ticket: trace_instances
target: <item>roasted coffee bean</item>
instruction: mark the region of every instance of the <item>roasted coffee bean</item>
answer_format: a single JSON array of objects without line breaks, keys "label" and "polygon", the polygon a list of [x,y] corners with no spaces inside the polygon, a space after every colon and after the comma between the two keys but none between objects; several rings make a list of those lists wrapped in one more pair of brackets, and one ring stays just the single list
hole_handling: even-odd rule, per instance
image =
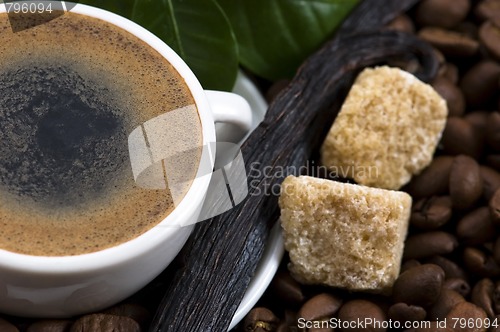
[{"label": "roasted coffee bean", "polygon": [[480,247],[478,248],[483,249],[489,253],[492,253],[494,249],[494,241],[489,241],[482,243]]},{"label": "roasted coffee bean", "polygon": [[486,48],[491,55],[497,59],[500,59],[500,18],[496,18],[487,21],[482,24],[479,30],[479,38],[481,42]]},{"label": "roasted coffee bean", "polygon": [[497,152],[493,154],[488,154],[485,158],[485,165],[490,167],[496,170],[500,170],[500,154]]},{"label": "roasted coffee bean", "polygon": [[[351,300],[342,305],[338,314],[339,321],[354,322],[365,321],[365,319],[370,318],[374,321],[378,321],[378,328],[374,328],[373,324],[368,325],[368,324],[362,327],[360,326],[356,329],[342,329],[342,331],[365,331],[382,332],[387,330],[380,326],[382,321],[387,320],[383,311],[379,306],[372,302],[365,300]],[[357,323],[353,324],[356,325]]]},{"label": "roasted coffee bean", "polygon": [[397,67],[407,72],[415,75],[418,71],[420,68],[420,63],[415,59],[409,59],[393,58],[389,58],[391,59],[387,59],[387,63],[386,64],[391,67]]},{"label": "roasted coffee bean", "polygon": [[473,127],[479,130],[479,132],[485,132],[488,121],[488,119],[490,112],[484,111],[473,111],[475,112],[471,112],[464,115],[463,119],[470,123]]},{"label": "roasted coffee bean", "polygon": [[430,196],[446,194],[448,192],[449,184],[449,176],[454,157],[448,156],[440,156],[433,159],[429,166],[424,169],[419,175],[415,176],[405,188],[406,191],[415,198],[428,197]]},{"label": "roasted coffee bean", "polygon": [[458,155],[453,161],[450,172],[450,177],[449,190],[453,205],[453,207],[463,210],[472,207],[480,197],[483,191],[483,185],[481,177],[479,165],[475,160],[468,156],[462,155]]},{"label": "roasted coffee bean", "polygon": [[478,245],[494,239],[496,231],[490,216],[490,211],[488,207],[481,207],[465,215],[457,224],[456,233],[460,242],[469,245]]},{"label": "roasted coffee bean", "polygon": [[449,80],[452,84],[457,85],[459,81],[459,74],[458,67],[455,65],[451,63],[445,63],[440,69],[438,73],[439,76]]},{"label": "roasted coffee bean", "polygon": [[136,321],[140,325],[145,328],[150,320],[151,319],[151,315],[147,309],[139,305],[131,303],[123,303],[103,311],[103,313],[108,314],[119,316],[123,316],[128,317]]},{"label": "roasted coffee bean", "polygon": [[292,330],[292,326],[291,326],[284,322],[281,322],[277,327],[275,331],[273,332],[293,332],[294,330],[297,331],[297,328],[295,327],[294,326]]},{"label": "roasted coffee bean", "polygon": [[448,109],[448,116],[462,116],[465,111],[466,104],[464,96],[461,90],[454,84],[446,78],[442,77],[438,77],[432,84],[434,88],[442,98],[446,100],[447,105]]},{"label": "roasted coffee bean", "polygon": [[[277,329],[273,332],[295,332],[299,331],[297,325],[297,317],[296,313],[289,310],[285,310],[284,317],[280,322],[276,328]],[[243,329],[244,332],[248,332],[247,331]]]},{"label": "roasted coffee bean", "polygon": [[437,265],[441,267],[445,273],[445,278],[448,279],[455,278],[464,279],[468,278],[463,268],[456,263],[442,256],[433,256],[425,262],[428,263]]},{"label": "roasted coffee bean", "polygon": [[495,192],[500,186],[500,173],[493,169],[489,167],[484,166],[480,166],[480,171],[483,182],[483,197],[489,201],[493,196]]},{"label": "roasted coffee bean", "polygon": [[443,284],[443,288],[446,289],[452,290],[458,293],[464,297],[467,297],[471,291],[470,286],[467,281],[461,278],[450,278],[445,280]]},{"label": "roasted coffee bean", "polygon": [[450,254],[458,246],[458,242],[454,235],[441,231],[433,231],[410,235],[406,240],[403,255],[404,259],[418,259],[425,258],[437,255]]},{"label": "roasted coffee bean", "polygon": [[260,307],[255,307],[247,314],[244,320],[244,331],[255,332],[264,332],[273,331],[277,326],[280,320],[275,316],[273,312],[266,308]]},{"label": "roasted coffee bean", "polygon": [[305,297],[302,291],[301,285],[294,279],[290,275],[287,271],[279,271],[275,276],[270,286],[271,291],[282,301],[289,304],[294,307],[300,305],[305,301]]},{"label": "roasted coffee bean", "polygon": [[500,189],[497,189],[491,198],[488,205],[490,215],[492,220],[495,224],[500,225]]},{"label": "roasted coffee bean", "polygon": [[409,259],[411,260],[405,260],[407,261],[403,262],[401,266],[400,273],[404,272],[404,271],[413,267],[421,265],[420,262],[414,259]]},{"label": "roasted coffee bean", "polygon": [[460,303],[465,301],[464,297],[456,291],[444,288],[442,288],[441,292],[438,298],[432,306],[428,310],[428,318],[432,320],[437,320],[435,319],[443,320],[446,316],[456,304]]},{"label": "roasted coffee bean", "polygon": [[498,281],[496,281],[493,293],[493,303],[494,311],[497,315],[500,314],[500,282]]},{"label": "roasted coffee bean", "polygon": [[432,264],[424,264],[419,266],[409,269],[402,273],[397,279],[393,287],[393,299],[395,303],[401,302],[421,306],[425,308],[433,304],[438,298],[440,294],[444,278],[444,271],[439,266]]},{"label": "roasted coffee bean", "polygon": [[141,329],[138,323],[131,318],[105,314],[90,314],[92,315],[87,315],[80,318],[71,326],[70,332],[92,332],[96,331],[105,332],[140,332]]},{"label": "roasted coffee bean", "polygon": [[449,221],[452,215],[452,204],[450,196],[442,196],[440,197],[434,196],[427,199],[421,199],[413,206],[410,223],[415,226],[422,229],[435,229],[441,227]]},{"label": "roasted coffee bean", "polygon": [[479,49],[479,43],[475,40],[461,33],[457,32],[434,27],[425,27],[418,32],[418,36],[438,49],[446,56],[455,57],[468,57],[477,53]]},{"label": "roasted coffee bean", "polygon": [[415,33],[415,27],[412,20],[407,16],[407,15],[403,14],[398,16],[389,23],[386,27],[387,29],[392,30],[400,31],[412,34]]},{"label": "roasted coffee bean", "polygon": [[477,158],[482,154],[483,148],[484,135],[472,125],[464,119],[457,117],[452,117],[447,120],[441,141],[445,154],[454,155],[464,154],[472,157]]},{"label": "roasted coffee bean", "polygon": [[469,69],[464,75],[460,83],[460,86],[464,94],[467,103],[472,106],[479,106],[489,101],[495,94],[498,88],[498,81],[500,74],[500,64],[490,60],[486,60],[478,63]]},{"label": "roasted coffee bean", "polygon": [[454,328],[453,330],[450,326],[441,326],[445,324],[443,324],[439,325],[438,322],[434,321],[427,321],[426,324],[420,324],[420,327],[416,328],[412,328],[405,331],[408,332],[454,332]]},{"label": "roasted coffee bean", "polygon": [[425,309],[419,306],[411,305],[404,303],[400,302],[393,305],[389,308],[388,313],[388,318],[394,321],[404,322],[409,321],[419,321],[424,320],[427,314]]},{"label": "roasted coffee bean", "polygon": [[493,257],[495,261],[499,264],[500,264],[500,236],[499,236],[494,243],[493,250]]},{"label": "roasted coffee bean", "polygon": [[0,331],[5,332],[19,332],[19,330],[17,327],[6,320],[2,318],[0,318]]},{"label": "roasted coffee bean", "polygon": [[[326,321],[322,321],[324,322],[317,322],[314,324],[318,324],[318,327],[314,327],[310,328],[307,329],[307,332],[335,332],[335,329],[331,328],[333,327],[329,327],[330,325],[330,323]],[[289,332],[295,332],[295,330],[293,330]],[[320,327],[323,326],[325,327]]]},{"label": "roasted coffee bean", "polygon": [[439,49],[435,48],[433,48],[434,53],[436,60],[438,64],[438,73],[440,68],[441,69],[444,68],[447,62],[447,60],[444,55]]},{"label": "roasted coffee bean", "polygon": [[307,321],[328,319],[334,316],[341,306],[343,301],[339,298],[333,295],[325,293],[323,293],[315,296],[310,299],[302,306],[297,314],[299,318],[303,318]]},{"label": "roasted coffee bean", "polygon": [[283,79],[277,81],[271,85],[271,86],[267,91],[265,95],[266,100],[269,104],[270,103],[274,100],[281,91],[287,87],[290,82],[291,81],[287,79]]},{"label": "roasted coffee bean", "polygon": [[282,320],[290,325],[292,325],[296,323],[297,321],[297,314],[295,311],[289,310],[285,310],[284,315],[284,319]]},{"label": "roasted coffee bean", "polygon": [[497,152],[500,151],[500,112],[490,112],[486,129],[486,140],[490,148]]},{"label": "roasted coffee bean", "polygon": [[476,283],[472,289],[471,298],[471,302],[482,308],[489,317],[492,318],[496,315],[493,308],[493,300],[494,284],[492,280],[487,278],[484,278]]},{"label": "roasted coffee bean", "polygon": [[[447,322],[453,322],[455,318],[462,319],[466,322],[471,321],[476,322],[476,320],[480,320],[484,322],[488,318],[483,309],[470,302],[461,302],[452,308],[446,317]],[[487,332],[486,324],[474,324],[469,325],[465,324],[465,328],[458,324],[452,331],[475,332]]]},{"label": "roasted coffee bean", "polygon": [[483,277],[496,277],[500,276],[500,267],[498,263],[492,257],[488,256],[483,252],[476,248],[469,247],[464,249],[463,257],[464,265],[472,274]]},{"label": "roasted coffee bean", "polygon": [[478,19],[482,20],[486,20],[491,19],[500,18],[500,0],[483,0],[475,7],[474,12],[474,13]]},{"label": "roasted coffee bean", "polygon": [[479,39],[478,38],[479,29],[477,25],[469,21],[463,21],[453,28],[453,30],[463,34],[475,40]]},{"label": "roasted coffee bean", "polygon": [[488,331],[491,332],[500,332],[500,325],[498,325],[495,323],[494,323],[496,318],[496,322],[499,322],[500,320],[500,315],[497,315],[493,321],[492,324],[493,324]]},{"label": "roasted coffee bean", "polygon": [[[65,332],[69,331],[71,326],[73,322],[69,320],[42,320],[32,324],[27,328],[26,332]],[[4,331],[1,328],[0,331]]]},{"label": "roasted coffee bean", "polygon": [[455,26],[460,22],[465,19],[470,8],[470,0],[422,0],[416,8],[416,20],[420,25],[427,26],[432,26],[446,28],[451,28]]},{"label": "roasted coffee bean", "polygon": [[486,165],[495,169],[498,170],[500,169],[500,154],[490,154],[485,157],[485,163]]},{"label": "roasted coffee bean", "polygon": [[487,258],[486,254],[480,250],[476,248],[469,247],[464,249],[463,255],[463,259],[465,267],[471,272],[484,276],[482,272],[483,272],[484,266],[486,262]]}]

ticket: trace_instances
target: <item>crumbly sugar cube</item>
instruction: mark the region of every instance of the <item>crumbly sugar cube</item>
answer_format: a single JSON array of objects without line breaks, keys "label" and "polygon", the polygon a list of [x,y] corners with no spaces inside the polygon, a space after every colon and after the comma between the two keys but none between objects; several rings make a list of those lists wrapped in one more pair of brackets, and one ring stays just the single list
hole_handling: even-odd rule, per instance
[{"label": "crumbly sugar cube", "polygon": [[305,176],[296,177],[288,176],[283,183],[279,202],[281,210],[281,221],[286,249],[289,253],[290,261],[289,269],[294,278],[305,284],[319,284],[359,291],[367,291],[379,293],[387,293],[399,274],[405,238],[407,234],[412,198],[406,193],[332,181]]},{"label": "crumbly sugar cube", "polygon": [[445,126],[448,112],[446,102],[431,86],[424,83],[411,74],[400,69],[385,66],[374,68],[368,68],[359,74],[344,103],[321,148],[321,163],[335,173],[354,179],[357,183],[374,187],[397,190],[410,181],[412,175],[418,174],[430,163]]}]

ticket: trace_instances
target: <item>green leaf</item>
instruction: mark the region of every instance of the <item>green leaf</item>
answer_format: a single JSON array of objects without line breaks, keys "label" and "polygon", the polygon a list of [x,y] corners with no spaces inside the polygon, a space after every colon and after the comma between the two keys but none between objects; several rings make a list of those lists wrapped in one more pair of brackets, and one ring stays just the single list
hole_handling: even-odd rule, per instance
[{"label": "green leaf", "polygon": [[85,4],[104,9],[115,13],[124,17],[129,18],[131,13],[134,1],[132,0],[122,0],[124,1],[116,0],[103,1],[93,0],[83,0],[77,2],[80,3]]},{"label": "green leaf", "polygon": [[236,79],[238,68],[238,51],[237,44],[228,19],[218,4],[213,0],[119,0],[102,1],[88,0],[82,1],[111,11],[119,9],[121,14],[129,18],[154,33],[178,53],[193,71],[205,89],[225,90],[230,91],[233,87]]},{"label": "green leaf", "polygon": [[328,39],[343,20],[360,0],[217,0],[229,18],[238,42],[240,55],[240,62],[251,71],[258,75],[273,81],[284,78],[291,78],[299,66],[307,57],[316,50]]}]

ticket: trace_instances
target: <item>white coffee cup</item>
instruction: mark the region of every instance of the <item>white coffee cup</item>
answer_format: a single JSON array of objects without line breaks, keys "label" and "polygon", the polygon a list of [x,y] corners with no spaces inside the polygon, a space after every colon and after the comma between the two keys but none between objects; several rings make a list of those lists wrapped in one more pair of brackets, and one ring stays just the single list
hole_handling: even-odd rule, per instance
[{"label": "white coffee cup", "polygon": [[[138,291],[165,269],[178,253],[194,228],[193,224],[198,218],[211,178],[211,174],[206,174],[200,167],[198,175],[185,196],[171,213],[155,227],[136,238],[111,248],[92,253],[73,256],[51,257],[23,255],[0,249],[0,312],[13,315],[36,317],[66,317],[98,310],[113,305]],[[161,54],[178,72],[185,81],[193,96],[202,125],[203,145],[202,160],[209,160],[210,166],[214,166],[215,144],[210,144],[216,141],[215,122],[233,123],[234,141],[238,140],[250,130],[252,123],[251,111],[247,102],[240,96],[234,94],[204,90],[195,76],[183,60],[166,44],[147,30],[127,19],[107,11],[84,5],[76,4],[70,12],[92,17],[106,21],[135,35]],[[6,4],[0,4],[0,13],[6,13]],[[189,225],[183,227],[174,225]]]}]

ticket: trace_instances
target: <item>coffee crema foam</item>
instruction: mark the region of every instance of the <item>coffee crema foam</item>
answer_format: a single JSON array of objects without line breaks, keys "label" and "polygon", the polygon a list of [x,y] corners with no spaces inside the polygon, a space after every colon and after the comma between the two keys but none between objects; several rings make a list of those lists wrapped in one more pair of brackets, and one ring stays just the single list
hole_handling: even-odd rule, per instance
[{"label": "coffee crema foam", "polygon": [[[185,107],[196,104],[184,81],[173,67],[157,52],[133,35],[104,21],[69,12],[48,22],[13,34],[6,14],[0,14],[0,123],[0,248],[19,253],[48,256],[76,255],[102,250],[130,240],[147,231],[164,219],[175,208],[170,190],[153,190],[140,187],[134,180],[127,141],[131,132],[149,120],[181,108],[185,109],[185,139],[197,142],[198,147],[202,145],[202,132],[201,123],[195,107]],[[199,164],[200,152],[186,156],[182,170],[172,170],[194,179]],[[37,20],[37,13],[30,19]]]}]

